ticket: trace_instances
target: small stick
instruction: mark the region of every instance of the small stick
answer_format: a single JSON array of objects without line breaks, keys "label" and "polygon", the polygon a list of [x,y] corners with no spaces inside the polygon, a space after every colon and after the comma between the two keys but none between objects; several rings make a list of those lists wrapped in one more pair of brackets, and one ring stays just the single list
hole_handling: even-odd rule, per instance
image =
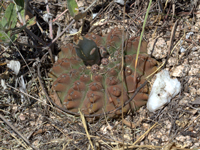
[{"label": "small stick", "polygon": [[175,33],[177,26],[177,24],[179,20],[176,20],[176,21],[173,27],[171,34],[169,46],[168,50],[168,54],[164,65],[162,68],[162,69],[166,68],[166,66],[168,59],[169,59],[172,48],[174,42],[172,41],[174,41]]},{"label": "small stick", "polygon": [[[52,19],[51,17],[49,21],[48,19],[49,26],[50,38],[51,39],[53,39],[52,24]],[[48,0],[45,0],[46,6],[47,14],[50,15],[49,5],[48,4]]]},{"label": "small stick", "polygon": [[68,28],[70,28],[75,21],[74,18],[69,25],[59,34],[56,38],[52,40],[52,42],[48,44],[48,48],[49,47],[63,34]]}]

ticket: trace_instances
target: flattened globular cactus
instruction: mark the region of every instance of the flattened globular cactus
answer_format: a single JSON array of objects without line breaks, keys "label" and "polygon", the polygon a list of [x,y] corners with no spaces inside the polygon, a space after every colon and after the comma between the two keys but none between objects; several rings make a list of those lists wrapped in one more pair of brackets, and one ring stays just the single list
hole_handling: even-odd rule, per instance
[{"label": "flattened globular cactus", "polygon": [[[67,44],[64,48],[63,46],[59,55],[59,59],[53,66],[50,72],[50,75],[53,79],[53,84],[51,90],[51,96],[54,102],[59,106],[71,112],[78,112],[79,108],[84,115],[97,115],[112,111],[107,115],[110,117],[117,117],[122,113],[122,109],[114,111],[130,98],[138,87],[145,82],[145,77],[147,76],[156,70],[156,61],[148,56],[146,53],[146,48],[147,44],[143,40],[142,44],[136,70],[136,77],[134,77],[136,52],[138,44],[138,38],[132,38],[126,41],[125,40],[124,57],[124,75],[125,83],[122,82],[121,63],[121,40],[122,31],[115,27],[107,36],[101,37],[92,33],[85,36],[74,46],[71,44]],[[134,110],[147,103],[148,95],[148,87],[147,85],[139,91],[139,92],[129,104],[124,107],[123,112],[126,113],[130,109]],[[99,117],[93,117],[90,121],[93,119],[97,119]],[[90,65],[93,67],[88,67],[85,65]]]}]

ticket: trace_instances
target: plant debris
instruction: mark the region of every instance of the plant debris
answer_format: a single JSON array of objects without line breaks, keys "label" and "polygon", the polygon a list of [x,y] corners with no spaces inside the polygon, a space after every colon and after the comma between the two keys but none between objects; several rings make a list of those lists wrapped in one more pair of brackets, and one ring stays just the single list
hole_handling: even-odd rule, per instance
[{"label": "plant debris", "polygon": [[[1,81],[0,90],[0,149],[104,149],[170,149],[200,149],[200,110],[199,112],[200,83],[200,4],[198,0],[152,1],[147,20],[144,18],[150,1],[128,0],[124,6],[110,0],[109,1],[103,0],[99,1],[93,0],[77,0],[77,5],[73,2],[70,12],[66,1],[41,0],[27,1],[17,0],[15,1],[1,1],[0,34],[0,77]],[[52,78],[49,78],[48,74],[54,63],[62,47],[72,42],[75,37],[84,36],[89,33],[104,36],[116,27],[125,32],[124,39],[139,37],[142,31],[144,22],[147,22],[144,29],[143,40],[149,43],[149,56],[156,60],[160,70],[168,70],[171,76],[175,76],[181,84],[181,92],[171,100],[172,101],[155,113],[149,112],[145,106],[141,107],[136,111],[130,111],[126,114],[122,115],[118,118],[109,119],[106,114],[93,123],[90,123],[85,119],[72,115],[54,106],[49,99],[49,94],[52,84]],[[20,66],[9,69],[7,65],[9,61],[14,61],[19,62]],[[152,79],[147,78],[147,81],[151,88],[155,79],[152,74]],[[127,42],[123,42],[125,48]],[[74,17],[69,13],[74,13]]]}]

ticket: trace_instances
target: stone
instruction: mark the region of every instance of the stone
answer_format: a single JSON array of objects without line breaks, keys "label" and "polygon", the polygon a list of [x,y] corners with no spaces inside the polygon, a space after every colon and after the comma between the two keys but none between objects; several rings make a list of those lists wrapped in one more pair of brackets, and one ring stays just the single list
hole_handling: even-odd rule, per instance
[{"label": "stone", "polygon": [[191,96],[195,97],[197,95],[197,91],[194,87],[190,87],[189,90],[189,91],[191,95]]},{"label": "stone", "polygon": [[[147,52],[150,56],[152,53],[152,56],[156,58],[157,59],[162,59],[166,57],[168,52],[168,48],[167,44],[163,38],[158,38],[157,41],[154,39],[150,39],[150,41],[147,46]],[[153,53],[152,52],[153,50]]]},{"label": "stone", "polygon": [[198,64],[195,64],[191,65],[191,68],[189,72],[188,71],[188,75],[191,75],[189,76],[193,75],[197,75],[197,74],[200,70],[200,66]]},{"label": "stone", "polygon": [[181,77],[186,76],[189,70],[189,66],[187,65],[179,65],[181,66],[177,66],[172,69],[172,71],[171,75],[175,77]]},{"label": "stone", "polygon": [[178,62],[177,58],[173,57],[171,57],[168,59],[167,66],[168,67],[176,65],[177,61]]}]

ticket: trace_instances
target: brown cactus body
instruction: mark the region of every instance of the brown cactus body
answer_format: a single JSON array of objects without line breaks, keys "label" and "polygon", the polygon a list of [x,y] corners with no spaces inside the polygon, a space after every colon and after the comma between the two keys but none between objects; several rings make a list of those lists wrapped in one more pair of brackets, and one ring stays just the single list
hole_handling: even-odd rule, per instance
[{"label": "brown cactus body", "polygon": [[[124,75],[125,83],[122,82],[121,63],[121,40],[122,31],[115,27],[105,38],[94,34],[89,34],[84,37],[88,39],[92,40],[96,43],[95,48],[99,50],[102,58],[95,58],[107,62],[106,66],[101,64],[98,70],[98,64],[96,70],[92,70],[91,67],[84,66],[87,61],[85,57],[83,61],[76,55],[75,47],[71,44],[67,44],[66,47],[62,47],[61,51],[59,54],[59,59],[53,66],[50,72],[50,75],[53,79],[53,84],[51,90],[51,97],[56,104],[61,107],[72,112],[76,112],[80,109],[83,114],[88,115],[100,114],[112,111],[114,112],[108,115],[111,117],[116,117],[121,114],[121,110],[114,111],[115,109],[119,107],[131,97],[136,89],[138,87],[145,82],[145,77],[147,76],[156,70],[156,61],[148,56],[146,53],[146,42],[142,42],[142,44],[136,70],[136,80],[134,80],[136,50],[138,45],[138,38],[135,39],[131,38],[125,42],[124,61]],[[147,85],[143,88],[142,88],[132,101],[124,107],[124,113],[131,109],[134,110],[145,104],[148,98],[148,88]],[[96,49],[91,48],[90,55]],[[83,51],[81,55],[86,56]],[[98,53],[95,57],[100,56]],[[99,118],[97,116],[93,119]]]}]

